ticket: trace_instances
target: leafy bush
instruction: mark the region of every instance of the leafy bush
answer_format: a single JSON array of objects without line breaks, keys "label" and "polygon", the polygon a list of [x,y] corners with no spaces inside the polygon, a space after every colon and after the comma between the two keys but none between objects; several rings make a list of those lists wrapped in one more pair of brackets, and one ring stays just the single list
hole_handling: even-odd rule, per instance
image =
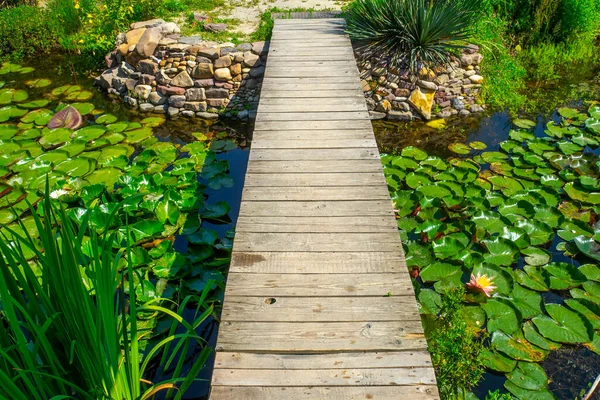
[{"label": "leafy bush", "polygon": [[[61,398],[132,400],[151,398],[158,391],[171,389],[182,383],[175,398],[179,400],[207,359],[210,351],[207,347],[198,355],[187,378],[179,378],[185,358],[181,356],[174,367],[175,378],[154,384],[149,383],[147,373],[149,366],[157,367],[158,373],[164,373],[173,361],[171,357],[180,351],[185,355],[191,344],[202,346],[204,341],[193,331],[213,310],[208,308],[191,323],[187,323],[179,314],[161,306],[155,299],[138,307],[137,300],[139,289],[134,286],[135,279],[129,247],[122,249],[114,256],[113,248],[119,244],[116,232],[99,236],[89,224],[91,213],[87,210],[76,227],[63,210],[53,207],[47,193],[38,210],[31,209],[40,237],[43,253],[37,250],[39,244],[26,233],[22,236],[7,228],[8,235],[0,237],[0,317],[0,396],[19,400]],[[168,336],[153,347],[148,346],[144,353],[142,342],[149,333],[139,325],[138,316],[157,314],[173,317],[173,323]],[[185,328],[175,333],[178,326]],[[185,298],[181,308],[189,301]],[[125,273],[120,271],[125,264]]]},{"label": "leafy bush", "polygon": [[452,52],[461,49],[472,33],[471,28],[477,18],[480,9],[478,0],[451,1],[447,0],[355,0],[348,9],[348,23],[347,30],[352,38],[361,42],[366,56],[386,54],[391,63],[400,66],[408,65],[412,70],[418,70],[425,66],[432,66],[448,64]]},{"label": "leafy bush", "polygon": [[49,11],[33,6],[20,6],[13,8],[9,8],[0,10],[0,58],[6,58],[17,59],[26,56],[30,56],[38,52],[47,53],[56,48],[62,29],[59,21],[54,18]]},{"label": "leafy bush", "polygon": [[465,398],[467,390],[478,383],[484,371],[484,367],[480,359],[479,354],[483,348],[483,342],[475,332],[471,331],[462,316],[463,303],[465,296],[464,288],[457,288],[447,292],[442,298],[441,310],[438,315],[438,324],[428,340],[429,348],[432,358],[432,362],[435,368],[441,397],[448,399],[460,399]]}]

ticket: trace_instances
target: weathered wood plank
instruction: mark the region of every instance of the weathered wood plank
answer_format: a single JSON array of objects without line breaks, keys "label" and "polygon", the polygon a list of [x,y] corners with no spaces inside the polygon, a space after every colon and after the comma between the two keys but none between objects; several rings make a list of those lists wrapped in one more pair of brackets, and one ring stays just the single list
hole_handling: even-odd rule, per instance
[{"label": "weathered wood plank", "polygon": [[[227,282],[226,293],[234,293],[239,296],[254,296],[258,293],[266,297],[290,296],[294,297],[303,296],[339,297],[358,296],[410,296],[414,297],[414,293],[408,273],[371,273],[359,275],[355,275],[329,273],[301,274],[292,273],[284,274],[280,273],[254,274],[229,272]],[[320,262],[326,264],[328,258],[336,256],[330,252],[319,253],[323,257]],[[246,256],[247,260],[262,258],[264,253],[256,252]]]},{"label": "weathered wood plank", "polygon": [[290,112],[268,113],[258,113],[257,116],[256,121],[264,122],[275,121],[326,121],[339,120],[341,119],[349,121],[354,120],[366,120],[370,121],[369,112],[365,110],[365,111],[332,112]]},{"label": "weathered wood plank", "polygon": [[422,327],[421,321],[349,322],[320,322],[316,323],[306,322],[295,323],[291,322],[226,322],[219,335],[217,346],[217,351],[226,351],[237,352],[241,351],[295,353],[300,352],[305,354],[329,352],[352,351],[413,350],[425,350],[427,346]]},{"label": "weathered wood plank", "polygon": [[217,386],[212,389],[211,400],[294,400],[395,400],[408,399],[413,400],[440,399],[436,385],[412,385],[410,386],[382,386],[360,387],[356,386],[344,387],[318,387],[312,386],[308,387],[250,387],[228,386]]},{"label": "weathered wood plank", "polygon": [[[408,278],[406,264],[403,253],[377,252],[349,252],[342,254],[337,253],[275,252],[234,252],[229,273],[263,274],[263,278],[271,274],[325,274],[329,275],[336,274],[343,275],[339,278],[350,280],[346,275],[351,274],[385,274],[381,276],[373,275],[373,279],[367,276],[359,276],[353,278],[368,278],[372,283],[382,279],[394,278],[394,275],[384,275],[393,273],[397,275],[398,283],[410,284],[410,279]],[[304,281],[309,283],[314,289],[314,282],[312,278],[318,279],[320,278],[308,275]],[[353,295],[366,289],[352,290],[348,291],[344,289],[341,294],[346,295],[351,292]],[[392,293],[396,295],[407,293],[413,298],[413,292],[407,290]],[[374,293],[387,294],[388,287],[384,285],[383,292],[378,288]],[[283,284],[281,279],[269,283]],[[230,282],[234,282],[236,278],[230,278]],[[340,289],[335,289],[335,293],[340,293]],[[288,286],[291,282],[285,281]],[[396,283],[394,288],[398,289]]]},{"label": "weathered wood plank", "polygon": [[287,140],[283,138],[275,139],[270,139],[256,138],[251,142],[254,149],[324,149],[335,148],[339,149],[350,148],[377,148],[375,140],[371,138],[367,139],[323,139],[317,140],[303,139]]},{"label": "weathered wood plank", "polygon": [[381,352],[359,353],[340,353],[333,356],[329,354],[313,354],[309,355],[299,354],[273,354],[220,352],[216,355],[215,368],[234,369],[273,369],[296,370],[311,369],[315,370],[326,369],[386,368],[427,367],[432,367],[430,355],[427,351],[407,351],[403,352]]},{"label": "weathered wood plank", "polygon": [[342,252],[351,251],[398,252],[403,250],[397,233],[346,233],[342,234],[334,233],[266,233],[238,232],[235,237],[234,251],[275,252]]},{"label": "weathered wood plank", "polygon": [[295,112],[311,113],[322,112],[349,112],[362,110],[367,112],[367,107],[364,105],[359,106],[348,102],[345,104],[312,104],[308,102],[302,105],[296,104],[276,104],[270,105],[264,104],[260,104],[258,108],[258,112],[263,113],[272,113]]},{"label": "weathered wood plank", "polygon": [[356,87],[345,89],[315,90],[297,90],[280,90],[274,87],[270,90],[265,92],[261,92],[261,99],[274,98],[278,99],[283,98],[303,98],[307,99],[326,98],[345,98],[351,96],[361,97],[364,98],[363,91]]},{"label": "weathered wood plank", "polygon": [[220,386],[304,386],[312,384],[316,386],[369,386],[396,385],[435,384],[435,376],[432,368],[406,368],[400,369],[384,368],[376,369],[351,369],[341,370],[337,369],[327,370],[264,370],[258,375],[255,370],[229,369],[216,369],[213,378],[213,385]]},{"label": "weathered wood plank", "polygon": [[270,233],[285,232],[289,233],[300,232],[310,233],[325,232],[334,233],[361,232],[365,233],[386,232],[397,232],[397,226],[395,222],[387,216],[375,216],[371,215],[363,216],[346,215],[342,216],[320,216],[316,217],[310,216],[272,216],[240,215],[238,218],[236,232],[261,232]]},{"label": "weathered wood plank", "polygon": [[[368,160],[342,160],[294,161],[262,161],[256,160],[248,165],[247,173],[251,174],[268,173],[321,173],[326,172],[333,173],[344,172],[348,173],[357,172],[381,172],[381,164],[379,160],[374,159]],[[307,135],[306,140],[302,140],[303,142],[312,140],[312,135]]]},{"label": "weathered wood plank", "polygon": [[257,121],[255,124],[255,131],[268,130],[338,130],[342,129],[347,130],[358,130],[371,129],[371,120],[356,120],[352,121],[346,120],[338,120],[334,121]]},{"label": "weathered wood plank", "polygon": [[[311,100],[311,103],[316,104],[321,106],[326,105],[353,105],[359,107],[363,107],[365,103],[363,96],[348,96],[350,97],[338,98],[318,98]],[[261,106],[273,106],[277,105],[296,106],[305,105],[308,101],[304,99],[292,98],[272,99],[274,98],[261,98],[260,103]],[[372,134],[372,130],[368,131]]]},{"label": "weathered wood plank", "polygon": [[241,206],[239,215],[242,216],[266,217],[270,216],[277,217],[325,217],[346,216],[350,215],[357,216],[386,216],[391,221],[394,214],[389,201],[312,201],[308,202],[294,201],[280,201],[276,202],[268,201],[244,201]]},{"label": "weathered wood plank", "polygon": [[290,77],[291,78],[283,77],[273,77],[263,82],[262,90],[266,90],[271,85],[276,86],[293,83],[294,84],[311,85],[318,85],[318,89],[323,90],[320,85],[327,84],[341,83],[348,84],[352,84],[356,90],[356,77],[350,76],[339,76],[337,77],[296,77],[298,78]]},{"label": "weathered wood plank", "polygon": [[230,295],[225,298],[222,314],[222,321],[271,322],[328,322],[411,321],[420,321],[420,314],[414,299],[408,296],[359,298],[346,297],[328,298],[283,297],[279,298],[235,296]]},{"label": "weathered wood plank", "polygon": [[249,157],[250,161],[258,160],[267,161],[310,161],[333,160],[364,160],[375,159],[380,160],[377,148],[355,148],[339,149],[335,149],[312,149],[308,151],[305,149],[260,149],[252,150]]},{"label": "weathered wood plank", "polygon": [[374,186],[350,187],[247,187],[243,189],[243,201],[305,201],[368,200],[389,200],[390,198],[387,188],[380,185]]},{"label": "weathered wood plank", "polygon": [[364,186],[385,185],[385,180],[382,172],[377,173],[328,173],[308,174],[286,173],[256,174],[247,174],[245,180],[245,187],[261,186],[264,187],[312,187],[335,186]]}]

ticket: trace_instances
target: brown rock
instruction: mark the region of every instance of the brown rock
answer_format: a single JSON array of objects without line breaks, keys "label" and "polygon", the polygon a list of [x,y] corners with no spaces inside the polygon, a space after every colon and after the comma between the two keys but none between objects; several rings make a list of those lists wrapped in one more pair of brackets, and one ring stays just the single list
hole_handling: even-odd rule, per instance
[{"label": "brown rock", "polygon": [[196,65],[192,71],[192,77],[199,79],[213,78],[214,71],[213,64],[211,63],[200,63]]},{"label": "brown rock", "polygon": [[128,64],[129,64],[132,66],[137,67],[138,63],[144,58],[141,56],[136,52],[130,52],[125,58]]},{"label": "brown rock", "polygon": [[134,29],[127,32],[126,35],[126,43],[129,45],[136,45],[139,41],[142,36],[147,29],[147,28],[143,27],[143,28]]},{"label": "brown rock", "polygon": [[207,103],[209,106],[216,107],[221,107],[225,105],[226,103],[226,99],[207,99]]},{"label": "brown rock", "polygon": [[168,87],[160,85],[159,85],[157,89],[159,93],[169,96],[174,95],[184,95],[185,93],[185,89],[181,87]]},{"label": "brown rock", "polygon": [[209,58],[214,60],[218,58],[219,58],[220,54],[219,48],[204,48],[198,50],[197,55]]},{"label": "brown rock", "polygon": [[171,84],[172,85],[184,88],[189,87],[193,87],[194,83],[187,71],[182,71],[172,79]]},{"label": "brown rock", "polygon": [[184,104],[184,108],[191,111],[198,112],[203,112],[207,110],[207,103],[205,102],[187,102],[185,103]]},{"label": "brown rock", "polygon": [[138,71],[142,73],[142,74],[155,75],[158,71],[158,64],[150,60],[142,60],[138,63],[137,67]]},{"label": "brown rock", "polygon": [[159,42],[162,38],[162,30],[158,27],[154,27],[146,30],[141,37],[136,45],[136,52],[144,58],[150,57],[154,52]]},{"label": "brown rock", "polygon": [[118,52],[122,55],[124,56],[127,55],[130,45],[126,43],[124,43],[117,47]]},{"label": "brown rock", "polygon": [[215,68],[225,68],[230,66],[231,64],[231,59],[227,54],[226,56],[222,56],[215,60],[214,65]]},{"label": "brown rock", "polygon": [[411,91],[408,89],[402,88],[398,88],[400,89],[396,89],[394,93],[396,97],[406,97],[410,96]]},{"label": "brown rock", "polygon": [[229,69],[230,68],[219,68],[214,71],[214,76],[216,80],[223,81],[228,81],[232,79],[231,73]]},{"label": "brown rock", "polygon": [[241,64],[237,63],[239,64],[234,64],[229,67],[232,75],[234,76],[242,73],[242,68]]}]

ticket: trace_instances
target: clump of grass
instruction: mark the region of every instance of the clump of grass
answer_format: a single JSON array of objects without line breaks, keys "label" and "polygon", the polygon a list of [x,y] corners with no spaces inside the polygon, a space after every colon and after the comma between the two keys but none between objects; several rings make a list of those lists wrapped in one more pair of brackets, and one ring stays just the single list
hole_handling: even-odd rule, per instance
[{"label": "clump of grass", "polygon": [[[30,208],[40,236],[40,244],[25,232],[21,235],[5,227],[5,233],[0,239],[0,382],[0,396],[18,400],[62,398],[132,400],[148,399],[159,391],[178,390],[174,398],[180,399],[208,358],[211,349],[203,348],[186,377],[180,377],[185,357],[175,360],[177,354],[185,354],[190,345],[203,346],[203,341],[195,332],[195,328],[213,312],[208,306],[192,323],[186,322],[177,312],[155,300],[141,305],[137,304],[134,272],[128,242],[115,253],[112,249],[122,247],[116,232],[99,236],[88,225],[90,213],[86,212],[79,225],[75,225],[62,209],[53,205],[47,193],[38,210]],[[146,333],[138,330],[138,317],[143,314],[159,314],[174,319],[170,332],[153,347],[142,350],[140,343]],[[150,366],[162,373],[173,369],[173,378],[157,383],[150,382],[147,374]],[[191,299],[187,298],[182,301],[182,307]]]}]

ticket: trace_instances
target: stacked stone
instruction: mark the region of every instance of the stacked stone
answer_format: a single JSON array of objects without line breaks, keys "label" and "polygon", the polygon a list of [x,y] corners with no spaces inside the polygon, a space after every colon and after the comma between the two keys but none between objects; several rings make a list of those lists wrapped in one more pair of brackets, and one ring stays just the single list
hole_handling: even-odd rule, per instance
[{"label": "stacked stone", "polygon": [[484,111],[484,107],[478,104],[477,96],[484,78],[480,74],[479,64],[484,59],[476,45],[469,45],[463,51],[460,58],[452,61],[448,67],[435,70],[424,68],[417,74],[412,73],[407,69],[402,69],[391,66],[385,60],[367,59],[361,55],[360,49],[356,51],[362,84],[370,114],[372,119],[408,120],[421,119],[429,120],[434,117],[445,118],[455,115],[465,116]]},{"label": "stacked stone", "polygon": [[128,32],[117,37],[116,49],[106,57],[108,69],[96,79],[96,84],[110,93],[121,96],[126,104],[143,112],[165,113],[172,117],[179,116],[215,119],[222,112],[228,116],[246,120],[255,116],[260,87],[265,70],[266,50],[264,42],[239,44],[207,42],[198,37],[181,37],[177,25],[159,20],[134,23]]}]

